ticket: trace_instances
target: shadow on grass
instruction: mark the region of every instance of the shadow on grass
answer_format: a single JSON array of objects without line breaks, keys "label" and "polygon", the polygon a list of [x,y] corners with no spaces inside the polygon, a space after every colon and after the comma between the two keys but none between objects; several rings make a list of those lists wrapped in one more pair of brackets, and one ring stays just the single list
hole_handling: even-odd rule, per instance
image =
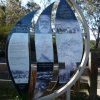
[{"label": "shadow on grass", "polygon": [[19,95],[15,88],[11,82],[0,82],[0,100],[21,100],[21,98],[19,98]]}]

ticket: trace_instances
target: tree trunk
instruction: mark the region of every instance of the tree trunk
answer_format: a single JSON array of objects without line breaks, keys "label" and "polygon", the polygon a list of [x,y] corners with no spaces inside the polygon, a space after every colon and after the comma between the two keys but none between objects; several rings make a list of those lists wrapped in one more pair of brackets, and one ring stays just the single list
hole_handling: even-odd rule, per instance
[{"label": "tree trunk", "polygon": [[100,39],[100,25],[98,28],[98,36],[97,36],[95,48],[98,48]]},{"label": "tree trunk", "polygon": [[89,96],[90,100],[96,100],[97,96],[97,66],[95,66],[96,57],[94,53],[92,51],[91,54],[91,64],[90,77],[90,98]]}]

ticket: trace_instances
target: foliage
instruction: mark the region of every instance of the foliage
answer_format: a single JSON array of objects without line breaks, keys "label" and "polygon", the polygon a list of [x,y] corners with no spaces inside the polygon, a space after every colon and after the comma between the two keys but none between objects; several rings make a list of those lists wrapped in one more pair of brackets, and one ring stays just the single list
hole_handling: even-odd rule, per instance
[{"label": "foliage", "polygon": [[4,57],[5,56],[5,52],[6,42],[8,34],[10,31],[12,27],[12,25],[0,25],[0,58],[1,56]]},{"label": "foliage", "polygon": [[40,8],[40,6],[35,3],[31,1],[30,0],[27,4],[28,9],[31,11],[36,10]]},{"label": "foliage", "polygon": [[9,0],[7,1],[6,12],[6,24],[12,24],[16,23],[19,19],[20,18],[26,14],[28,12],[23,8],[21,6],[21,2],[18,0]]},{"label": "foliage", "polygon": [[90,48],[93,49],[94,49],[95,45],[95,41],[93,40],[91,40],[90,43]]},{"label": "foliage", "polygon": [[0,25],[5,23],[6,16],[5,9],[6,9],[5,6],[1,5],[0,8]]},{"label": "foliage", "polygon": [[98,48],[98,46],[100,39],[100,0],[76,0],[82,10],[85,17],[88,23],[89,28],[91,29],[93,33],[96,40],[95,48]]},{"label": "foliage", "polygon": [[7,36],[10,31],[12,27],[12,25],[0,25],[0,41],[6,41]]}]

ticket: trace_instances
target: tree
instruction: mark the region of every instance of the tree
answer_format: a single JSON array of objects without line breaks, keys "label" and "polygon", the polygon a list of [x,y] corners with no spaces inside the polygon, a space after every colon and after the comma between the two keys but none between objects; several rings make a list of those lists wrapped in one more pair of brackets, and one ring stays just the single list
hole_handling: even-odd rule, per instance
[{"label": "tree", "polygon": [[9,24],[15,24],[18,19],[19,21],[19,17],[20,18],[26,14],[27,13],[26,9],[25,9],[21,7],[21,3],[20,0],[9,0],[7,1],[6,12],[6,23]]},{"label": "tree", "polygon": [[100,1],[98,0],[76,0],[76,1],[79,5],[82,10],[85,17],[88,23],[89,28],[91,29],[93,33],[96,40],[95,48],[99,48],[98,47],[100,40]]},{"label": "tree", "polygon": [[40,6],[36,4],[36,3],[32,1],[28,1],[27,6],[30,11],[37,10],[41,7]]},{"label": "tree", "polygon": [[5,23],[6,15],[6,7],[4,1],[0,0],[0,25],[1,25]]},{"label": "tree", "polygon": [[0,6],[0,25],[5,23],[5,21],[6,15],[4,9],[3,11],[3,6]]}]

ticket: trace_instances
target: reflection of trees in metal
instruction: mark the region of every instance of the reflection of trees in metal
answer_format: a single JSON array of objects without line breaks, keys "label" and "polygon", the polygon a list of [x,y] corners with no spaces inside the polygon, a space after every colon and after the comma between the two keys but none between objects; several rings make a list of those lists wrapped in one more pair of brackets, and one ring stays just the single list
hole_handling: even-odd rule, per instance
[{"label": "reflection of trees in metal", "polygon": [[43,80],[43,79],[47,80],[51,80],[52,78],[52,72],[50,71],[46,71],[48,72],[41,72],[37,73],[38,77],[37,79]]},{"label": "reflection of trees in metal", "polygon": [[43,90],[44,92],[48,86],[51,79],[52,79],[52,75],[53,75],[51,71],[46,71],[48,72],[38,72],[37,75],[38,76],[36,84],[35,97],[35,98],[39,97],[43,94]]},{"label": "reflection of trees in metal", "polygon": [[28,74],[29,76],[29,71],[16,70],[11,70],[12,74],[13,77],[16,83],[28,83],[28,76],[29,78]]},{"label": "reflection of trees in metal", "polygon": [[14,32],[22,32],[26,33],[29,32],[30,28],[29,26],[23,25],[19,25],[14,28]]},{"label": "reflection of trees in metal", "polygon": [[64,69],[62,70],[60,70],[59,73],[59,83],[67,83],[70,77],[69,78],[69,73],[65,71],[67,70]]},{"label": "reflection of trees in metal", "polygon": [[66,34],[76,34],[81,33],[79,25],[77,21],[75,20],[65,20],[61,19],[63,20],[56,19],[56,27],[55,25],[56,31],[57,33]]},{"label": "reflection of trees in metal", "polygon": [[[70,58],[71,54],[73,54],[73,57],[75,55],[74,50],[76,52],[80,50],[77,48],[80,44],[79,41],[73,39],[67,40],[69,39],[65,39],[64,42],[63,40],[61,44],[57,44],[60,45],[58,49],[61,51],[61,55],[64,57],[69,55]],[[80,49],[81,49],[81,48],[80,47]]]},{"label": "reflection of trees in metal", "polygon": [[46,55],[42,54],[41,53],[40,59],[39,57],[38,61],[44,61],[51,62],[51,61]]}]

